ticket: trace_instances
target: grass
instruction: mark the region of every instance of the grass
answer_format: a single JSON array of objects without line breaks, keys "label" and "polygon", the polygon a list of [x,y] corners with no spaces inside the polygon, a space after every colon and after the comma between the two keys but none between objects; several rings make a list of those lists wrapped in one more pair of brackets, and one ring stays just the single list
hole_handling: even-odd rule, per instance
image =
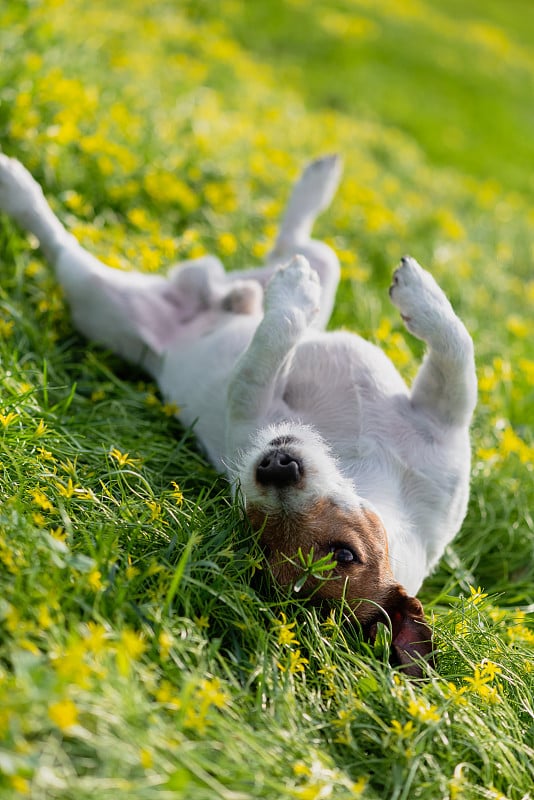
[{"label": "grass", "polygon": [[475,337],[481,395],[473,428],[472,498],[465,525],[420,594],[436,631],[437,667],[424,682],[409,681],[387,665],[387,635],[371,649],[335,612],[325,623],[295,598],[266,598],[258,591],[259,553],[223,479],[212,470],[151,384],[110,355],[81,341],[72,328],[56,287],[34,244],[4,218],[0,220],[1,285],[0,524],[0,797],[98,799],[116,797],[238,800],[244,798],[527,799],[534,783],[533,475],[532,230],[532,11],[528,2],[414,1],[253,2],[105,2],[13,0],[0,9],[0,140],[3,151],[22,159],[43,184],[56,210],[82,242],[111,265],[156,270],[177,259],[217,250],[231,269],[259,261],[268,248],[291,180],[308,157],[335,149],[345,156],[345,176],[338,197],[317,228],[339,251],[344,274],[332,323],[359,331],[382,345],[409,379],[414,374],[422,350],[403,330],[385,292],[398,255],[409,251],[432,270]]}]

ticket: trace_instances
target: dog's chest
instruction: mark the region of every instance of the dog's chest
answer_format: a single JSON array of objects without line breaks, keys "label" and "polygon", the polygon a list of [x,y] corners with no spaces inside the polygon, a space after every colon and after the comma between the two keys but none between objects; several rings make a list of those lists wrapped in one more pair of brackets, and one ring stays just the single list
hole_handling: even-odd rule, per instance
[{"label": "dog's chest", "polygon": [[407,387],[391,362],[379,348],[355,335],[343,332],[313,334],[297,347],[290,363],[283,388],[283,399],[290,411],[316,427],[328,441],[350,439],[369,432],[377,426],[380,431],[389,428],[387,417],[395,414],[393,398],[407,394]]}]

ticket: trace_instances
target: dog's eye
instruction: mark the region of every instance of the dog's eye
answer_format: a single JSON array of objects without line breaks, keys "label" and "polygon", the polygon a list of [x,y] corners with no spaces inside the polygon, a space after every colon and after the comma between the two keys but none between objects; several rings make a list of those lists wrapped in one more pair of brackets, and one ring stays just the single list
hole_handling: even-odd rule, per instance
[{"label": "dog's eye", "polygon": [[335,544],[331,547],[330,551],[335,561],[341,565],[347,565],[351,563],[356,563],[360,561],[356,553],[352,548],[342,545]]}]

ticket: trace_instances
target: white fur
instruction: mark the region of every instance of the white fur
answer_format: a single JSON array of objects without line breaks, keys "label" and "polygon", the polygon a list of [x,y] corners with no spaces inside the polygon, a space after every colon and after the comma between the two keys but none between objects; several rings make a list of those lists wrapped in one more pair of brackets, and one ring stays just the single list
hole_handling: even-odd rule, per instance
[{"label": "white fur", "polygon": [[266,511],[281,507],[277,492],[259,488],[253,475],[259,458],[273,438],[290,433],[299,440],[298,451],[307,468],[307,489],[285,503],[304,512],[310,501],[322,495],[348,507],[371,506],[380,515],[388,535],[391,565],[396,579],[414,594],[462,523],[467,507],[470,461],[468,427],[477,397],[472,340],[434,279],[411,258],[404,258],[394,275],[390,294],[409,330],[427,344],[427,354],[410,391],[383,351],[351,332],[324,332],[334,301],[340,266],[330,247],[309,238],[315,216],[330,202],[340,175],[339,159],[328,157],[312,163],[294,188],[275,248],[264,268],[226,275],[218,259],[208,257],[172,270],[166,277],[119,272],[102,265],[75,242],[49,208],[38,185],[20,163],[0,155],[0,208],[37,236],[62,285],[79,331],[143,367],[156,379],[164,398],[180,407],[179,417],[186,426],[192,425],[211,462],[234,480],[239,479],[248,502],[261,498]]}]

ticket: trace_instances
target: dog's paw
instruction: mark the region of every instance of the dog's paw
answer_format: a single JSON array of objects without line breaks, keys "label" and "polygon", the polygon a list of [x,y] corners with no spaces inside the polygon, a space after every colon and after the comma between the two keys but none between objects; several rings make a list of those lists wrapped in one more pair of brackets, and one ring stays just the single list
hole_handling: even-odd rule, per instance
[{"label": "dog's paw", "polygon": [[277,311],[286,314],[291,312],[300,311],[308,325],[319,310],[321,289],[317,272],[311,268],[306,258],[298,254],[290,261],[288,265],[277,270],[274,274],[267,287],[265,301],[265,312]]},{"label": "dog's paw", "polygon": [[394,273],[389,292],[392,303],[399,309],[401,317],[408,330],[417,337],[427,341],[437,332],[436,328],[444,317],[453,313],[449,301],[431,274],[422,268],[415,259],[407,256],[401,259],[400,265]]},{"label": "dog's paw", "polygon": [[37,183],[23,165],[16,159],[0,154],[0,210],[6,213],[17,221],[23,222],[26,215],[37,203],[43,200],[42,191]]}]

